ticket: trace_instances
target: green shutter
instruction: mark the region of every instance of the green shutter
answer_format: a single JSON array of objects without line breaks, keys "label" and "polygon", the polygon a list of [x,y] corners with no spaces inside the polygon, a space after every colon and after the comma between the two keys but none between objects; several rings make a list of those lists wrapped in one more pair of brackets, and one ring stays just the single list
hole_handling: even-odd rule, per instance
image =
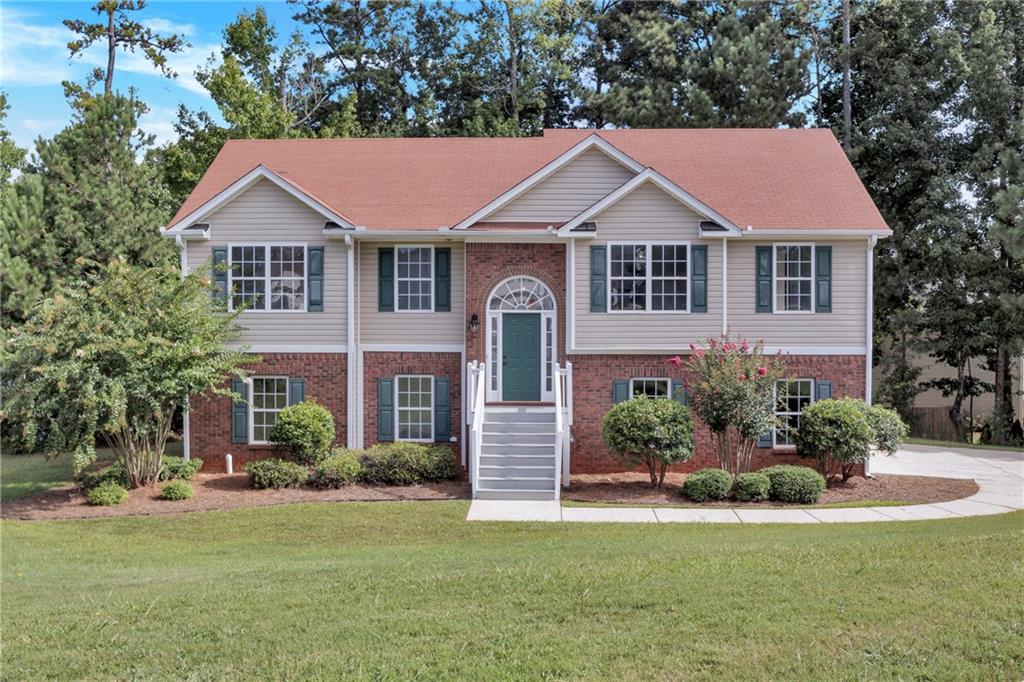
[{"label": "green shutter", "polygon": [[390,312],[394,310],[394,251],[392,247],[378,249],[378,310],[382,312]]},{"label": "green shutter", "polygon": [[449,312],[451,308],[451,248],[436,248],[435,253],[435,312]]},{"label": "green shutter", "polygon": [[450,428],[451,420],[451,406],[450,383],[449,379],[435,377],[434,382],[434,441],[439,442],[448,442],[451,434]]},{"label": "green shutter", "polygon": [[305,399],[305,380],[298,378],[289,378],[288,382],[288,405],[294,405],[303,402]]},{"label": "green shutter", "polygon": [[832,313],[832,246],[816,246],[815,251],[816,270],[815,285],[816,298],[815,311],[821,313]]},{"label": "green shutter", "polygon": [[708,251],[706,245],[698,245],[691,248],[692,257],[691,280],[691,312],[698,313],[707,313],[708,275]]},{"label": "green shutter", "polygon": [[772,300],[772,246],[756,246],[756,313],[773,313]]},{"label": "green shutter", "polygon": [[590,312],[607,312],[607,246],[601,245],[591,245],[590,250]]},{"label": "green shutter", "polygon": [[629,386],[629,380],[614,380],[613,383],[612,399],[615,404],[626,401],[630,399]]},{"label": "green shutter", "polygon": [[308,247],[307,280],[308,312],[323,312],[324,286],[324,247]]},{"label": "green shutter", "polygon": [[673,380],[670,380],[669,388],[671,397],[682,405],[687,406],[688,404],[688,392],[684,381],[677,382]]},{"label": "green shutter", "polygon": [[822,400],[831,399],[833,395],[832,388],[832,382],[827,380],[815,380],[815,400]]},{"label": "green shutter", "polygon": [[231,415],[232,443],[248,443],[248,405],[247,401],[248,397],[247,385],[242,379],[233,379],[231,390],[235,393],[242,397],[242,401],[233,401]]},{"label": "green shutter", "polygon": [[227,247],[213,247],[212,252],[212,280],[216,290],[213,295],[215,301],[221,304],[226,304],[228,287],[228,251]]},{"label": "green shutter", "polygon": [[378,378],[377,387],[377,440],[383,442],[395,440],[394,378]]}]

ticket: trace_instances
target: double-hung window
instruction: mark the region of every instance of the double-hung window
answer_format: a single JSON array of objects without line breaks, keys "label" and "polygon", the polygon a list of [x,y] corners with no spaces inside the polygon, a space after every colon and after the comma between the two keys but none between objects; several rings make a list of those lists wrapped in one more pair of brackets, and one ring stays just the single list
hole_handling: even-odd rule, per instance
[{"label": "double-hung window", "polygon": [[229,250],[229,271],[232,310],[242,308],[259,311],[304,311],[306,307],[306,248],[302,245],[232,245]]},{"label": "double-hung window", "polygon": [[434,437],[433,430],[434,419],[433,410],[433,391],[434,377],[427,375],[407,375],[396,377],[397,411],[397,440],[432,441]]},{"label": "double-hung window", "polygon": [[774,433],[774,447],[794,447],[793,432],[799,428],[801,412],[813,401],[813,379],[784,379],[777,382],[775,391],[776,403],[775,413],[779,421]]},{"label": "double-hung window", "polygon": [[252,430],[251,443],[269,443],[269,435],[271,430],[276,423],[279,412],[288,406],[288,377],[252,377],[252,400],[251,404],[252,420]]},{"label": "double-hung window", "polygon": [[609,247],[609,311],[669,311],[688,312],[689,254],[689,245],[685,243],[611,243]]},{"label": "double-hung window", "polygon": [[428,246],[400,246],[395,248],[397,269],[396,306],[394,310],[428,312],[433,310],[433,285],[434,280],[433,265],[434,261],[433,248]]},{"label": "double-hung window", "polygon": [[642,397],[649,398],[665,398],[670,397],[670,380],[667,378],[648,378],[634,378],[630,380],[630,398]]},{"label": "double-hung window", "polygon": [[813,312],[814,269],[812,244],[778,244],[774,246],[775,275],[774,286],[775,312]]}]

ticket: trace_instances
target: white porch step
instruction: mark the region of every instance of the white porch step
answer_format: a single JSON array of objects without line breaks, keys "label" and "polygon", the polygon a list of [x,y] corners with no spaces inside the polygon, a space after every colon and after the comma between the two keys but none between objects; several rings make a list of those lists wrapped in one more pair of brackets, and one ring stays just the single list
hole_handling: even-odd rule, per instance
[{"label": "white porch step", "polygon": [[554,408],[523,408],[505,409],[485,408],[485,415],[484,419],[485,429],[488,424],[503,423],[515,423],[519,424],[534,423],[546,423],[555,424]]},{"label": "white porch step", "polygon": [[555,499],[553,491],[519,490],[487,490],[481,489],[477,491],[476,498],[487,500],[551,500]]},{"label": "white porch step", "polygon": [[559,477],[560,456],[555,450],[557,437],[555,429],[556,419],[554,408],[549,406],[486,406],[483,421],[475,495],[476,499],[505,500],[556,500]]},{"label": "white porch step", "polygon": [[484,421],[483,434],[542,434],[554,437],[555,433],[555,424],[553,420],[549,422],[506,422]]},{"label": "white porch step", "polygon": [[552,467],[550,461],[545,465],[522,465],[518,464],[514,465],[500,464],[493,465],[485,464],[481,464],[480,469],[480,474],[482,478],[518,478],[523,477],[552,479]]},{"label": "white porch step", "polygon": [[481,454],[480,459],[480,463],[481,469],[486,466],[538,466],[550,468],[555,464],[556,460],[553,452],[534,455],[512,454],[514,455],[503,454]]},{"label": "white porch step", "polygon": [[504,477],[487,477],[482,474],[479,478],[479,490],[525,490],[546,491],[553,494],[555,481],[553,477],[530,477],[526,476]]},{"label": "white porch step", "polygon": [[484,445],[535,445],[552,447],[555,442],[555,434],[517,433],[489,433],[485,431],[482,435],[482,440]]}]

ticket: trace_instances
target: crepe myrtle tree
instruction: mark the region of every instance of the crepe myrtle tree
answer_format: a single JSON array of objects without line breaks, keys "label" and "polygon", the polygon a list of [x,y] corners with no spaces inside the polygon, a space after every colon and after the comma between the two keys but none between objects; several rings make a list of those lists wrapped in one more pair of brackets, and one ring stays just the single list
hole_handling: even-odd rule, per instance
[{"label": "crepe myrtle tree", "polygon": [[[745,339],[734,341],[727,336],[708,339],[706,348],[690,343],[690,356],[687,367],[694,378],[687,384],[690,408],[710,430],[719,466],[733,476],[749,471],[753,452],[760,435],[773,429],[775,425],[774,404],[774,385],[785,369],[781,359],[764,355],[762,340],[752,345]],[[669,358],[668,363],[679,366],[685,362],[680,356]]]},{"label": "crepe myrtle tree", "polygon": [[94,460],[97,436],[111,448],[123,464],[131,487],[154,484],[161,472],[163,454],[175,412],[184,408],[189,395],[208,393],[231,395],[225,386],[230,376],[243,376],[242,365],[259,359],[225,346],[241,331],[233,315],[214,302],[208,277],[194,274],[182,278],[174,267],[141,268],[116,259],[39,304],[29,319],[9,336],[3,350],[6,398],[1,416],[17,426],[16,436],[28,450],[54,455],[73,451],[78,472]]}]

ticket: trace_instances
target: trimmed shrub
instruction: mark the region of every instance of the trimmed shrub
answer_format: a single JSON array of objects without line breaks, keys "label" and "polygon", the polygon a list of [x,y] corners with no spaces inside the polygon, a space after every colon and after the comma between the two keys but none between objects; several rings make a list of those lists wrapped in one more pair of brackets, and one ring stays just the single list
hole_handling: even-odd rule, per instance
[{"label": "trimmed shrub", "polygon": [[722,500],[727,498],[732,487],[733,480],[729,473],[721,469],[713,469],[709,468],[691,474],[686,477],[682,489],[682,495],[695,502],[705,502],[711,500]]},{"label": "trimmed shrub", "polygon": [[834,461],[838,465],[844,482],[849,478],[855,465],[863,463],[870,454],[870,449],[874,439],[874,433],[866,416],[866,405],[861,401],[850,399],[828,399],[813,403],[805,408],[801,415],[799,428],[795,434],[794,441],[799,455],[816,460],[819,471],[831,484],[836,467],[830,466]]},{"label": "trimmed shrub", "polygon": [[319,488],[339,488],[356,483],[361,477],[364,471],[361,459],[363,455],[362,451],[343,449],[338,449],[318,464],[309,480],[311,484]]},{"label": "trimmed shrub", "polygon": [[175,501],[188,499],[193,496],[193,490],[190,484],[183,480],[177,480],[166,484],[162,487],[160,497],[165,500]]},{"label": "trimmed shrub", "polygon": [[110,482],[115,483],[127,489],[128,481],[126,473],[121,462],[114,462],[113,464],[96,470],[81,472],[77,477],[77,484],[82,490],[89,491],[102,484]]},{"label": "trimmed shrub", "polygon": [[641,463],[646,464],[652,486],[658,487],[662,486],[668,465],[689,460],[694,454],[693,424],[689,409],[674,400],[666,398],[635,398],[614,405],[604,416],[602,426],[602,437],[609,450],[623,458],[631,466]]},{"label": "trimmed shrub", "polygon": [[903,444],[909,433],[909,429],[896,410],[873,404],[868,405],[860,401],[866,418],[874,433],[874,445],[879,451],[889,455],[894,454]]},{"label": "trimmed shrub", "polygon": [[203,466],[203,459],[193,458],[186,460],[182,457],[172,456],[163,456],[163,467],[159,475],[159,481],[165,481],[175,479],[187,480],[192,478]]},{"label": "trimmed shrub", "polygon": [[326,408],[312,400],[308,399],[301,403],[287,407],[279,412],[277,419],[269,434],[269,440],[278,448],[286,452],[298,462],[307,466],[315,465],[328,455],[336,437],[333,416]]},{"label": "trimmed shrub", "polygon": [[245,469],[249,476],[251,486],[256,489],[279,488],[288,488],[299,487],[307,481],[309,473],[307,468],[297,463],[280,459],[265,459],[251,462],[246,465]]},{"label": "trimmed shrub", "polygon": [[749,472],[737,475],[735,482],[735,496],[737,500],[745,502],[759,502],[769,499],[771,490],[771,481],[765,474],[758,472]]},{"label": "trimmed shrub", "polygon": [[87,503],[94,506],[112,506],[120,504],[127,500],[128,496],[128,492],[124,486],[112,480],[107,480],[90,489],[87,495]]},{"label": "trimmed shrub", "polygon": [[790,465],[776,465],[759,471],[770,480],[770,499],[788,503],[811,504],[817,503],[826,486],[825,477],[809,467]]},{"label": "trimmed shrub", "polygon": [[455,472],[455,462],[452,450],[446,446],[400,441],[374,445],[366,451],[362,458],[363,471],[362,478],[369,483],[384,485],[411,485],[451,478]]}]

